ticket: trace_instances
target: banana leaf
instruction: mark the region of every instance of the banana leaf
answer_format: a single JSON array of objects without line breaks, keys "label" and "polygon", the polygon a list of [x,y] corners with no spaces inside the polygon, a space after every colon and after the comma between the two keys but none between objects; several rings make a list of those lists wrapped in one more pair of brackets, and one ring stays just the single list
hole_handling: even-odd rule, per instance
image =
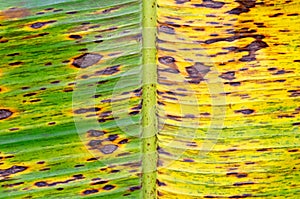
[{"label": "banana leaf", "polygon": [[138,198],[152,199],[251,198],[300,198],[300,141],[299,130],[300,97],[299,83],[300,57],[299,1],[229,0],[110,0],[106,1],[84,0],[14,0],[8,1],[0,0],[0,198],[16,199],[43,198]]}]

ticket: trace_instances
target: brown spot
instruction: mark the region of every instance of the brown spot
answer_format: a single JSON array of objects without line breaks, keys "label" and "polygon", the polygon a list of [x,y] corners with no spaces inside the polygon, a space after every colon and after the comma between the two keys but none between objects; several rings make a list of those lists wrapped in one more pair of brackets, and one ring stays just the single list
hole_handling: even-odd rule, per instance
[{"label": "brown spot", "polygon": [[116,134],[112,134],[114,135],[109,135],[107,139],[107,140],[112,141],[116,140],[118,137],[118,135]]},{"label": "brown spot", "polygon": [[61,82],[58,80],[56,80],[49,83],[53,84],[57,84]]},{"label": "brown spot", "polygon": [[141,189],[141,186],[132,186],[134,187],[130,187],[129,190],[131,191],[135,191]]},{"label": "brown spot", "polygon": [[247,115],[254,113],[254,110],[250,109],[241,109],[243,110],[238,110],[234,112],[237,113],[241,113]]},{"label": "brown spot", "polygon": [[86,190],[82,193],[85,195],[93,194],[98,192],[98,190],[96,189],[89,189],[91,190]]},{"label": "brown spot", "polygon": [[205,198],[222,198],[219,196],[207,195],[205,196],[203,197]]},{"label": "brown spot", "polygon": [[116,66],[107,67],[106,69],[98,71],[95,72],[95,75],[111,75],[116,73],[120,71],[120,65],[114,65]]},{"label": "brown spot", "polygon": [[264,148],[262,148],[260,149],[255,150],[258,152],[263,152],[271,150],[272,149]]},{"label": "brown spot", "polygon": [[24,94],[23,97],[28,97],[36,95],[38,93],[27,93],[29,94]]},{"label": "brown spot", "polygon": [[116,187],[113,185],[105,185],[103,188],[103,190],[110,190]]},{"label": "brown spot", "polygon": [[186,159],[188,158],[184,159],[183,158],[183,162],[194,162],[194,160],[190,159]]},{"label": "brown spot", "polygon": [[158,186],[167,186],[164,182],[160,182],[157,178],[156,183]]},{"label": "brown spot", "polygon": [[209,0],[203,0],[203,3],[201,4],[192,4],[193,6],[198,7],[203,7],[207,8],[218,9],[223,7],[225,3],[224,2]]},{"label": "brown spot", "polygon": [[235,72],[233,71],[227,71],[229,72],[222,73],[219,77],[227,80],[231,80],[235,79]]},{"label": "brown spot", "polygon": [[105,133],[104,131],[96,130],[92,130],[94,129],[87,131],[88,132],[90,136],[95,137],[103,136]]},{"label": "brown spot", "polygon": [[76,168],[86,166],[83,164],[79,164],[77,165],[73,166]]},{"label": "brown spot", "polygon": [[175,0],[175,3],[178,4],[183,4],[187,2],[190,2],[192,0]]},{"label": "brown spot", "polygon": [[249,185],[254,184],[254,182],[238,182],[233,184],[235,186]]},{"label": "brown spot", "polygon": [[23,62],[19,61],[15,62],[9,63],[10,66],[15,66],[23,64]]},{"label": "brown spot", "polygon": [[118,144],[124,144],[128,143],[128,139],[124,139],[120,141],[119,140]]},{"label": "brown spot", "polygon": [[21,54],[19,53],[13,53],[11,54],[6,55],[8,56],[17,56]]},{"label": "brown spot", "polygon": [[168,65],[175,63],[176,60],[172,57],[170,56],[165,56],[164,57],[160,57],[159,56],[158,61],[162,64],[170,66]]},{"label": "brown spot", "polygon": [[56,20],[52,20],[48,21],[42,22],[37,22],[30,25],[31,28],[36,29],[42,28],[44,26],[48,24],[50,24],[56,22]]},{"label": "brown spot", "polygon": [[253,195],[251,194],[242,194],[244,195],[239,195],[229,196],[229,198],[245,198],[250,197]]},{"label": "brown spot", "polygon": [[78,56],[80,57],[75,58],[72,64],[74,64],[72,65],[78,68],[86,68],[93,65],[97,63],[101,60],[103,56],[98,54],[92,53],[85,53],[85,54]]},{"label": "brown spot", "polygon": [[34,100],[30,100],[30,102],[38,102],[42,100],[40,99],[32,99]]},{"label": "brown spot", "polygon": [[48,183],[44,181],[39,181],[41,182],[37,182],[36,181],[35,186],[39,187],[43,187],[48,186]]},{"label": "brown spot", "polygon": [[102,141],[100,140],[92,140],[87,144],[90,146],[94,148],[95,148],[101,145]]},{"label": "brown spot", "polygon": [[271,18],[281,16],[284,14],[282,13],[278,13],[268,16]]},{"label": "brown spot", "polygon": [[175,32],[174,28],[169,26],[163,25],[162,24],[159,28],[159,32],[162,32],[168,34],[175,34]]},{"label": "brown spot", "polygon": [[250,7],[251,8],[255,7],[256,3],[256,0],[236,0],[236,2],[240,4],[239,6],[227,12],[227,13],[231,14],[240,15],[242,13],[246,13],[250,11]]},{"label": "brown spot", "polygon": [[72,176],[74,177],[72,178],[77,179],[84,179],[84,176],[81,174],[76,174]]},{"label": "brown spot", "polygon": [[0,120],[6,119],[10,117],[11,115],[12,117],[13,112],[7,109],[0,109]]},{"label": "brown spot", "polygon": [[32,35],[27,36],[22,38],[23,39],[29,39],[36,38],[50,34],[46,32],[47,33],[43,33]]},{"label": "brown spot", "polygon": [[66,12],[66,14],[76,14],[78,12],[76,11],[69,11],[71,12]]},{"label": "brown spot", "polygon": [[0,11],[0,20],[3,16],[4,18],[5,19],[9,19],[22,18],[30,15],[31,14],[29,9],[25,8],[10,8],[10,9],[2,11],[1,13]]},{"label": "brown spot", "polygon": [[18,186],[24,184],[24,182],[20,182],[16,183],[10,184],[5,184],[0,187],[5,187],[5,188],[9,187],[13,187]]},{"label": "brown spot", "polygon": [[99,181],[91,183],[91,185],[95,185],[108,183],[108,181],[106,180],[103,180]]},{"label": "brown spot", "polygon": [[94,108],[81,108],[74,111],[75,114],[82,114],[90,112],[96,112],[102,110],[100,108],[96,107]]},{"label": "brown spot", "polygon": [[117,151],[118,146],[113,144],[109,144],[107,145],[106,145],[100,148],[99,150],[104,154],[110,154],[114,152],[116,149]]},{"label": "brown spot", "polygon": [[11,128],[8,130],[13,131],[19,130],[19,128]]},{"label": "brown spot", "polygon": [[69,38],[74,39],[81,39],[83,37],[79,35],[70,35]]},{"label": "brown spot", "polygon": [[288,152],[298,152],[298,149],[289,149]]}]

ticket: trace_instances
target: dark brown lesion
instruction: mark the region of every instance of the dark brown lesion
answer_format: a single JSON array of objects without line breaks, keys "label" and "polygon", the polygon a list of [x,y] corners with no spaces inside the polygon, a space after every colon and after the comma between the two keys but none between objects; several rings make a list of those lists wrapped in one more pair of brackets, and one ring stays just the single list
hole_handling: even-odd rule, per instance
[{"label": "dark brown lesion", "polygon": [[81,180],[85,178],[82,174],[76,174],[71,177],[73,178],[63,181],[59,181],[50,183],[45,181],[39,181],[34,183],[35,186],[40,187],[46,187],[55,186],[61,184],[66,184],[77,180]]},{"label": "dark brown lesion", "polygon": [[227,12],[227,13],[231,14],[240,15],[240,14],[249,12],[251,8],[255,7],[256,5],[256,0],[236,0],[235,2],[239,3],[239,6]]},{"label": "dark brown lesion", "polygon": [[119,65],[114,65],[116,66],[111,66],[106,68],[102,70],[96,71],[94,74],[95,76],[100,75],[112,75],[119,72],[120,71],[120,67],[122,66]]},{"label": "dark brown lesion", "polygon": [[34,29],[38,29],[43,27],[49,24],[54,23],[57,21],[55,20],[48,20],[50,21],[40,22],[36,22],[30,25],[30,27]]},{"label": "dark brown lesion", "polygon": [[25,170],[29,168],[25,166],[21,166],[15,165],[11,167],[6,169],[0,169],[0,177],[4,177],[6,178],[10,176],[11,175],[25,171]]},{"label": "dark brown lesion", "polygon": [[75,58],[72,64],[74,66],[78,68],[86,68],[93,65],[97,64],[103,57],[102,55],[94,53],[86,53],[84,54],[79,56]]},{"label": "dark brown lesion", "polygon": [[3,120],[8,118],[12,116],[13,114],[13,112],[8,109],[0,109],[0,120]]},{"label": "dark brown lesion", "polygon": [[239,110],[236,110],[235,113],[241,113],[247,115],[253,114],[255,111],[252,109],[243,109]]},{"label": "dark brown lesion", "polygon": [[201,81],[205,81],[205,75],[210,72],[210,67],[205,65],[204,64],[200,62],[196,62],[194,65],[186,67],[186,72],[190,75],[187,78],[189,83],[195,84],[199,84]]},{"label": "dark brown lesion", "polygon": [[202,3],[200,4],[192,4],[193,6],[198,7],[202,7],[216,9],[222,8],[225,4],[224,2],[211,0],[202,0]]}]

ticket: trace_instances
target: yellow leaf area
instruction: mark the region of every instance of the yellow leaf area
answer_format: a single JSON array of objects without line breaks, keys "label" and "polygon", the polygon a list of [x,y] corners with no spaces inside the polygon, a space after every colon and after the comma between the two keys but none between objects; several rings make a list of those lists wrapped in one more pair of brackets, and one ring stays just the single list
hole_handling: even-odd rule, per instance
[{"label": "yellow leaf area", "polygon": [[159,159],[158,166],[158,197],[163,199],[236,198],[300,198],[300,178],[299,121],[300,103],[299,74],[300,66],[299,48],[300,44],[299,15],[300,2],[296,0],[282,1],[262,1],[250,0],[246,1],[190,0],[158,0],[158,59],[158,107],[159,123],[158,146]]}]

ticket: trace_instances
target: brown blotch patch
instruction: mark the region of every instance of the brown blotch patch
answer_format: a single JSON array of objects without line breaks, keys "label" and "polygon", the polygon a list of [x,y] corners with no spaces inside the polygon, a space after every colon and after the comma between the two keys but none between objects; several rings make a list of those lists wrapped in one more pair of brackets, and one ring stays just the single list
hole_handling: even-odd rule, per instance
[{"label": "brown blotch patch", "polygon": [[97,64],[102,58],[103,56],[99,54],[93,53],[86,53],[84,54],[79,56],[74,59],[72,65],[76,67],[77,68],[86,68],[93,65]]},{"label": "brown blotch patch", "polygon": [[21,18],[31,15],[31,13],[29,9],[25,8],[11,8],[0,12],[0,20],[1,18],[6,19],[14,19]]},{"label": "brown blotch patch", "polygon": [[12,116],[13,114],[13,112],[7,109],[0,109],[0,120],[3,120],[8,118]]}]

